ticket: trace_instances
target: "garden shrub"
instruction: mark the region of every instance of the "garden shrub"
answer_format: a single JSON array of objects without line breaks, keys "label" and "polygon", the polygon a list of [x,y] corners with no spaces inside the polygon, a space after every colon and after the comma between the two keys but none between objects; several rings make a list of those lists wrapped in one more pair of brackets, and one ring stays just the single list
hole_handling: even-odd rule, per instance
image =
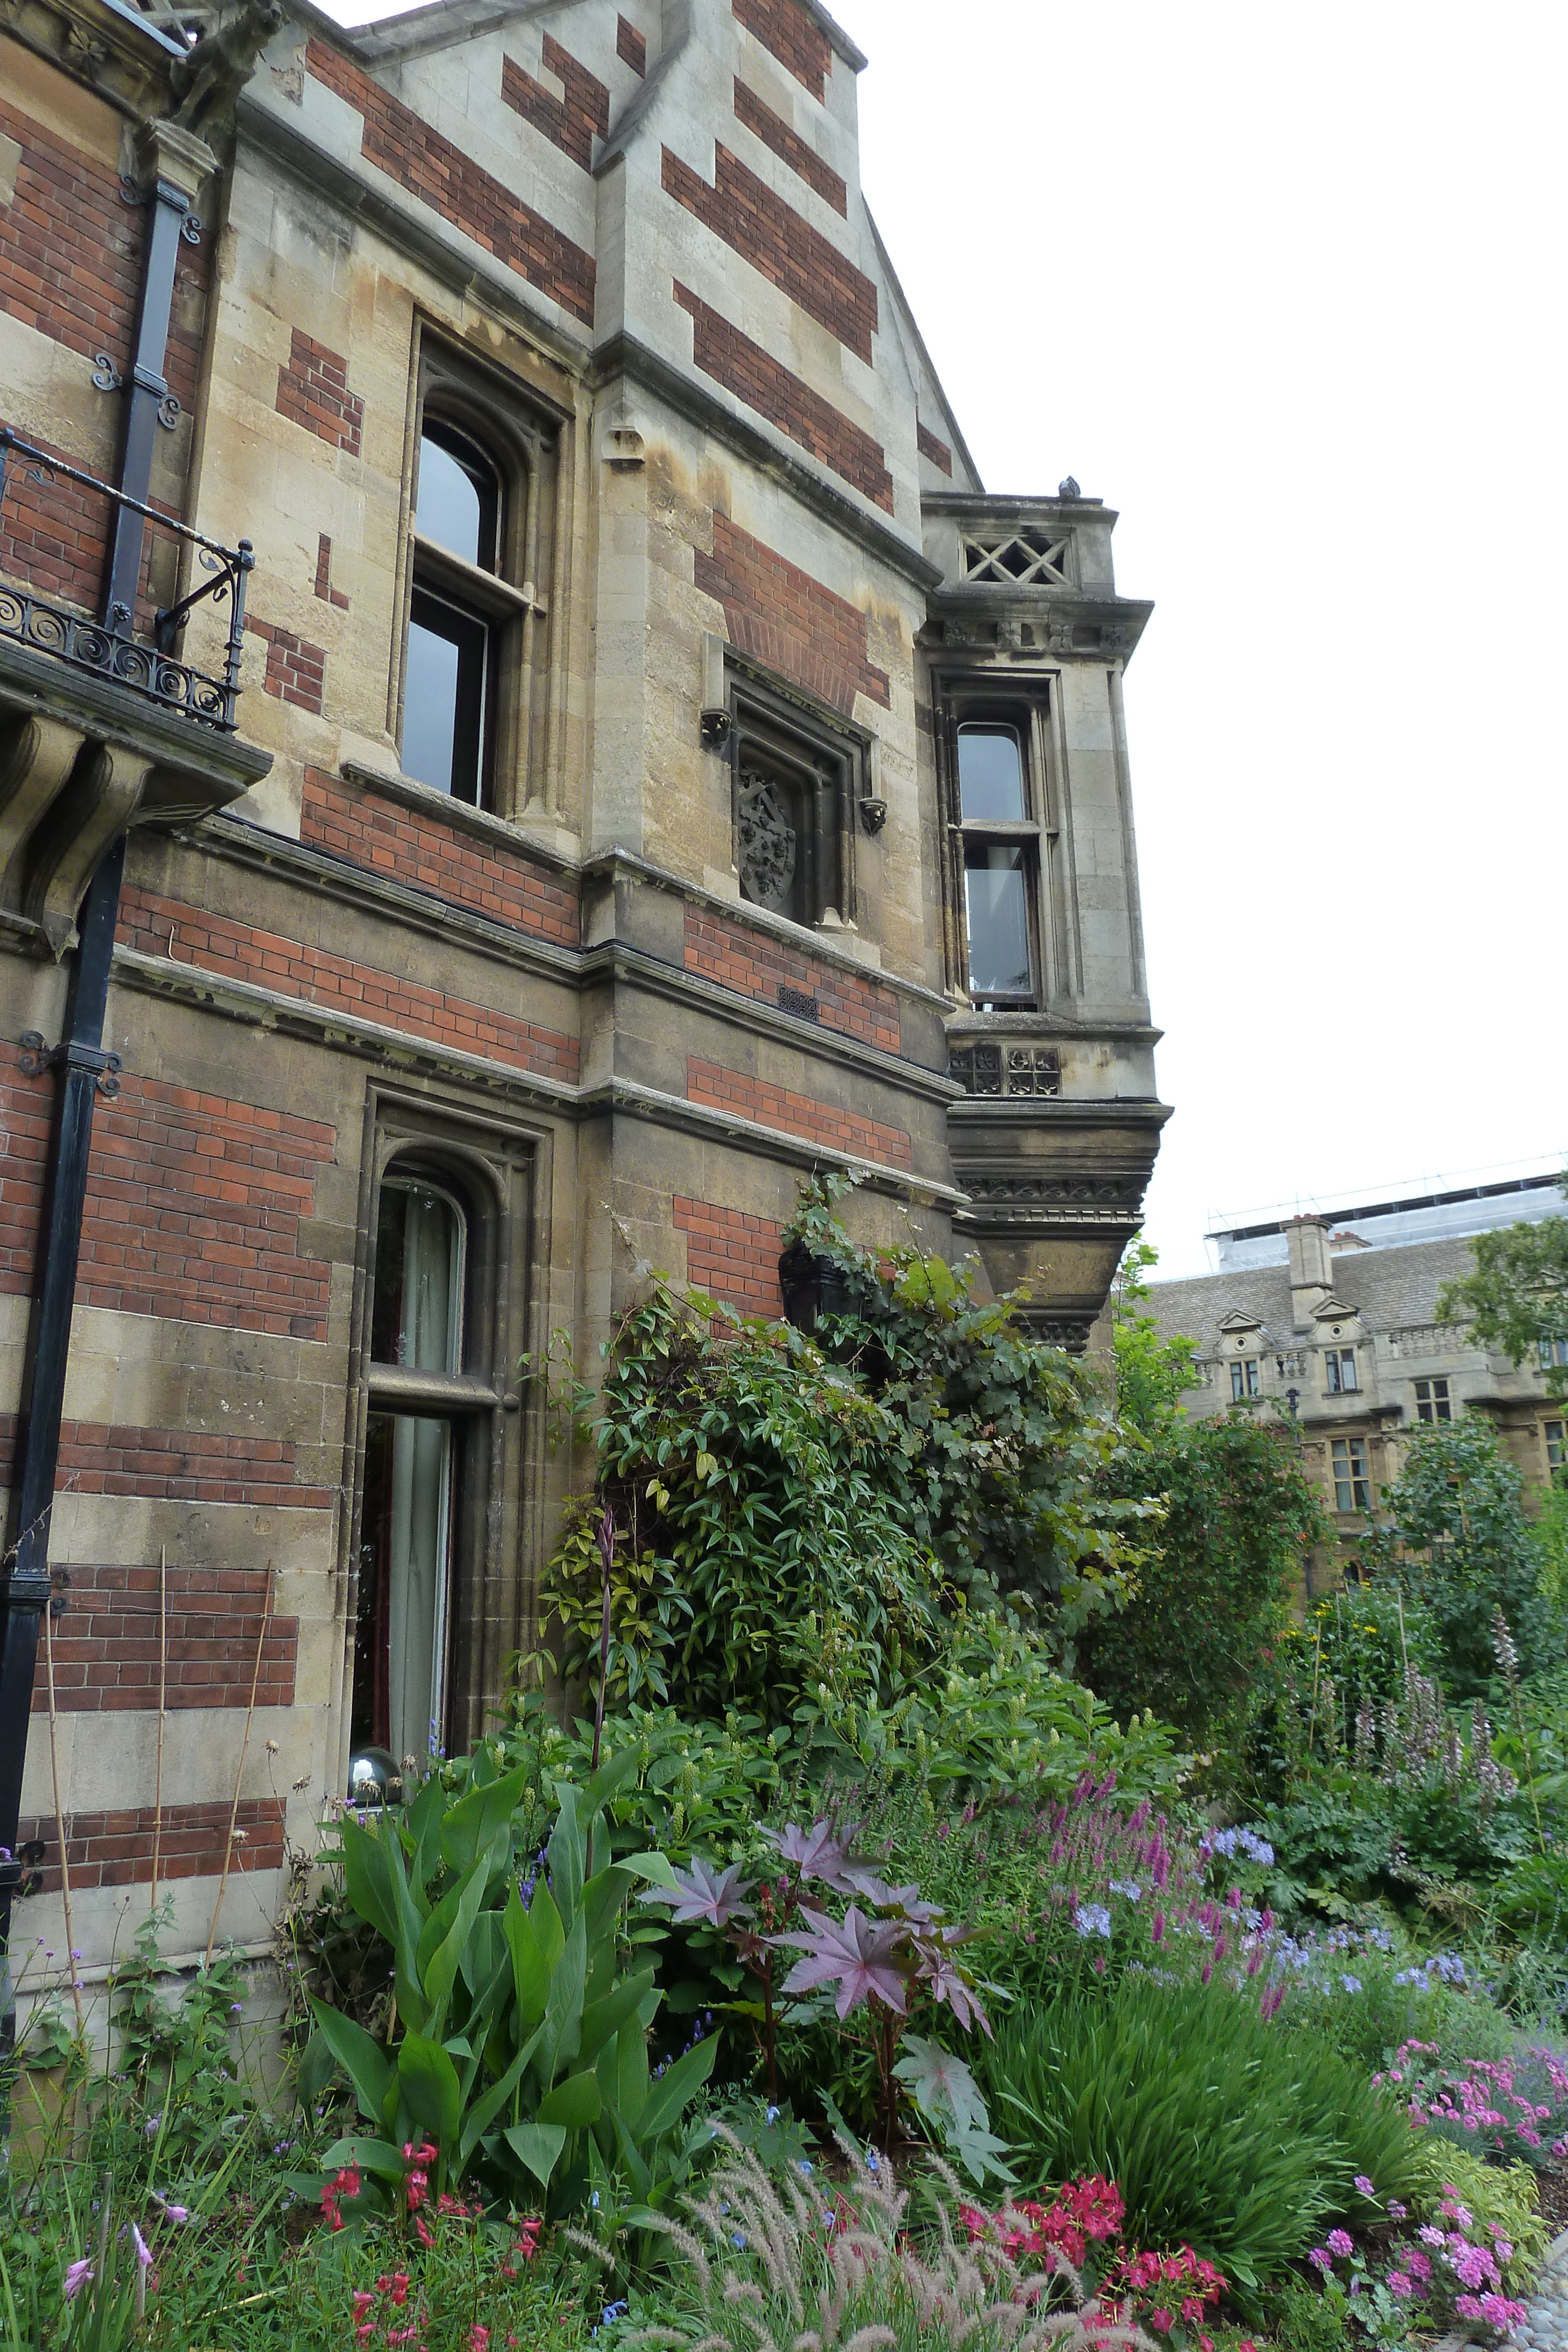
[{"label": "garden shrub", "polygon": [[1541,2211],[1539,2180],[1529,2164],[1491,2164],[1466,2147],[1429,2142],[1422,2151],[1430,2163],[1431,2186],[1412,2202],[1412,2215],[1427,2222],[1439,2216],[1442,2200],[1453,2197],[1472,2217],[1474,2231],[1500,2236],[1513,2248],[1512,2257],[1500,2264],[1508,2292],[1515,2294],[1529,2290],[1553,2234]]},{"label": "garden shrub", "polygon": [[1396,2106],[1333,2052],[1269,2026],[1253,2000],[1225,1986],[1164,1985],[1146,1975],[1126,1974],[1101,1999],[1089,1992],[998,2021],[995,2043],[978,2061],[998,2127],[1011,2141],[1021,2184],[1030,2186],[1096,2171],[1116,2181],[1125,2200],[1129,2235],[1152,2245],[1189,2242],[1248,2291],[1260,2286],[1306,2253],[1322,2220],[1368,2209],[1354,2180],[1370,2177],[1379,2198],[1401,2195],[1418,2179],[1409,2126]]}]

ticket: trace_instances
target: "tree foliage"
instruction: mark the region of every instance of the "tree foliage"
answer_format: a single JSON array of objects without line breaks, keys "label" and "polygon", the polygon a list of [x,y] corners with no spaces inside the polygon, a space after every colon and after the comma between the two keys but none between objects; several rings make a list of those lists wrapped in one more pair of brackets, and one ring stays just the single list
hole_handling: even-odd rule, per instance
[{"label": "tree foliage", "polygon": [[1145,1306],[1150,1294],[1141,1277],[1157,1261],[1151,1246],[1136,1242],[1126,1255],[1113,1298],[1118,1402],[1123,1417],[1142,1441],[1124,1449],[1114,1471],[1120,1492],[1164,1507],[1158,1547],[1140,1565],[1131,1600],[1113,1625],[1096,1626],[1086,1647],[1084,1671],[1099,1695],[1115,1708],[1151,1707],[1194,1741],[1209,1742],[1247,1711],[1261,1660],[1283,1630],[1288,1595],[1300,1578],[1305,1554],[1330,1533],[1321,1505],[1299,1465],[1292,1432],[1245,1410],[1189,1421],[1176,1402],[1193,1384],[1194,1340],[1165,1338]]},{"label": "tree foliage", "polygon": [[[1468,1321],[1478,1342],[1504,1350],[1517,1367],[1543,1343],[1568,1339],[1568,1216],[1557,1216],[1531,1223],[1521,1223],[1474,1237],[1475,1270],[1469,1276],[1442,1287],[1436,1310],[1443,1321]],[[1547,1368],[1547,1391],[1558,1401],[1568,1400],[1568,1366],[1553,1363]],[[1561,1181],[1568,1192],[1568,1174]]]},{"label": "tree foliage", "polygon": [[1362,1546],[1365,1566],[1392,1577],[1431,1611],[1442,1652],[1442,1677],[1452,1696],[1467,1699],[1486,1691],[1495,1675],[1493,1612],[1500,1608],[1518,1644],[1525,1672],[1561,1656],[1561,1622],[1541,1587],[1542,1549],[1524,1512],[1521,1474],[1502,1451],[1489,1422],[1468,1413],[1454,1423],[1419,1426],[1415,1432],[1399,1477],[1382,1497],[1386,1516]]}]

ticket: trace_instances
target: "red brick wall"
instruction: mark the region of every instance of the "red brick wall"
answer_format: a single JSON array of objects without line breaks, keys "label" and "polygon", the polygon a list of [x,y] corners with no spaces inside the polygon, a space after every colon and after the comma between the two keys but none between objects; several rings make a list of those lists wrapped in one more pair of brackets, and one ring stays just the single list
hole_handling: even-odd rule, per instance
[{"label": "red brick wall", "polygon": [[737,21],[747,28],[818,100],[824,100],[826,79],[831,70],[833,50],[818,25],[795,0],[732,0],[732,12]]},{"label": "red brick wall", "polygon": [[297,327],[293,328],[289,362],[279,370],[276,404],[277,413],[307,429],[331,446],[357,456],[361,453],[364,403],[348,388],[346,358],[327,349]]},{"label": "red brick wall", "polygon": [[68,1487],[76,1495],[118,1495],[151,1500],[181,1500],[253,1507],[331,1507],[332,1490],[296,1484],[296,1450],[292,1442],[220,1432],[183,1431],[67,1421],[62,1423],[57,1491]]},{"label": "red brick wall", "polygon": [[534,935],[575,948],[580,941],[577,898],[549,870],[497,845],[492,848],[456,832],[438,818],[376,796],[373,793],[319,770],[306,769],[304,783],[301,837],[361,866],[389,874],[456,905]]},{"label": "red brick wall", "polygon": [[[325,1337],[330,1266],[302,1250],[298,1227],[314,1211],[316,1170],[334,1156],[336,1131],[313,1120],[126,1074],[118,1095],[96,1107],[77,1298],[82,1305],[316,1340]],[[121,936],[147,944],[148,933],[131,933],[136,912],[123,909]]]},{"label": "red brick wall", "polygon": [[361,154],[386,173],[588,326],[593,321],[594,259],[428,124],[316,36],[306,47],[309,71],[363,115]]},{"label": "red brick wall", "polygon": [[0,100],[0,131],[22,146],[15,200],[0,213],[0,303],[11,317],[88,358],[105,348],[123,374],[129,369],[131,335],[139,285],[145,214],[121,199],[118,170],[51,136],[37,121]]},{"label": "red brick wall", "polygon": [[687,1056],[687,1096],[691,1101],[730,1112],[768,1127],[890,1165],[908,1168],[912,1157],[910,1135],[904,1130],[847,1113],[825,1103],[712,1063]]},{"label": "red brick wall", "polygon": [[779,1223],[676,1195],[673,1202],[674,1224],[687,1236],[687,1282],[749,1315],[778,1318],[784,1311],[777,1268],[784,1231]]},{"label": "red brick wall", "polygon": [[131,889],[122,895],[120,938],[144,953],[169,956],[215,971],[517,1068],[576,1083],[579,1066],[578,1040],[465,1000],[437,992],[347,957],[339,956],[178,903]]},{"label": "red brick wall", "polygon": [[919,453],[931,462],[945,475],[951,477],[953,469],[952,450],[923,424],[917,421],[917,443]]},{"label": "red brick wall", "polygon": [[[63,1713],[130,1712],[157,1709],[160,1680],[159,1570],[157,1566],[71,1565],[65,1608],[53,1625],[56,1706]],[[267,1570],[205,1566],[169,1568],[165,1570],[164,1702],[169,1711],[248,1706],[267,1582]],[[256,1692],[258,1706],[292,1706],[295,1697],[298,1620],[272,1613],[267,1620]],[[48,1707],[47,1679],[41,1664],[32,1697],[34,1713]]]},{"label": "red brick wall", "polygon": [[761,929],[746,929],[689,904],[685,912],[685,968],[747,996],[778,1004],[780,986],[811,994],[817,1002],[819,1025],[897,1055],[900,1049],[900,1024],[897,999],[887,990],[796,951]]},{"label": "red brick wall", "polygon": [[260,637],[267,647],[263,688],[270,695],[319,715],[322,709],[326,650],[302,639],[285,628],[267,623],[248,613],[245,616],[245,630]]},{"label": "red brick wall", "polygon": [[873,336],[878,326],[878,296],[873,282],[724,146],[716,147],[715,184],[710,186],[666,146],[663,149],[662,183],[664,190],[868,364],[873,359]]},{"label": "red brick wall", "polygon": [[674,299],[694,320],[694,364],[779,428],[850,484],[888,512],[894,510],[894,488],[882,445],[677,280],[674,286]]},{"label": "red brick wall", "polygon": [[[66,1816],[68,1852],[73,1894],[98,1887],[149,1884],[152,1876],[155,1814],[152,1806]],[[159,1882],[220,1874],[227,1839],[232,1799],[204,1804],[164,1805],[159,1847]],[[280,1868],[284,1853],[284,1813],[281,1797],[241,1801],[230,1867],[233,1873]],[[54,1818],[23,1819],[20,1838],[43,1840],[49,1853],[40,1874],[41,1892],[57,1892],[62,1884]]]},{"label": "red brick wall", "polygon": [[[30,587],[37,594],[94,613],[98,612],[107,555],[109,500],[60,477],[45,483],[34,482],[27,468],[33,462],[12,455],[7,467],[5,500],[0,509],[0,571]],[[79,459],[42,442],[37,444],[71,464]]]},{"label": "red brick wall", "polygon": [[543,64],[564,83],[564,100],[549,90],[507,57],[503,57],[502,95],[505,100],[585,171],[591,169],[593,136],[604,137],[609,128],[609,90],[547,31],[543,39]]},{"label": "red brick wall", "polygon": [[737,77],[734,83],[734,103],[737,118],[842,216],[847,216],[847,184],[813,148]]},{"label": "red brick wall", "polygon": [[0,1072],[0,1295],[26,1296],[31,1290],[37,1234],[42,1208],[45,1164],[57,1082],[51,1072],[28,1078],[18,1068],[20,1048],[9,1044],[2,1049],[5,1067]]},{"label": "red brick wall", "polygon": [[622,15],[617,19],[617,56],[641,77],[646,73],[646,43],[643,35]]},{"label": "red brick wall", "polygon": [[889,675],[869,663],[866,614],[716,511],[713,551],[695,551],[695,584],[724,604],[727,628],[733,644],[851,716],[856,692],[862,691],[886,709],[890,703]]}]

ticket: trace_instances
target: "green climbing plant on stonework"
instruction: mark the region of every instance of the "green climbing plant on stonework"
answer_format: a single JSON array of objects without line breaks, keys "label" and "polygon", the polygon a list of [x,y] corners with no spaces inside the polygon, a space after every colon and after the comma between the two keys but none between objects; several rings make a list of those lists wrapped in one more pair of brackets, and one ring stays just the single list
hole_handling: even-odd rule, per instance
[{"label": "green climbing plant on stonework", "polygon": [[842,1276],[852,1311],[824,1317],[810,1338],[785,1324],[749,1321],[653,1274],[605,1350],[603,1386],[590,1430],[597,1456],[594,1489],[570,1512],[541,1597],[561,1627],[569,1677],[597,1660],[603,1596],[595,1528],[606,1507],[616,1522],[610,1683],[617,1696],[651,1695],[717,1717],[737,1706],[780,1722],[821,1679],[872,1691],[938,1654],[962,1614],[1008,1605],[1063,1659],[1092,1618],[1119,1603],[1155,1506],[1115,1497],[1106,1475],[1123,1444],[1084,1366],[1029,1337],[1010,1299],[977,1298],[971,1266],[952,1267],[912,1246],[875,1255],[852,1242],[836,1214],[844,1180],[825,1177],[806,1187],[790,1233]]}]

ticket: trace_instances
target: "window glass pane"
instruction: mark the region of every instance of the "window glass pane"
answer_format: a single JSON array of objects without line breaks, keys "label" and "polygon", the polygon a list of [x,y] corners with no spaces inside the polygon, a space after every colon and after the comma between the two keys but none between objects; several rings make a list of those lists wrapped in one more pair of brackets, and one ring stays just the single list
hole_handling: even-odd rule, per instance
[{"label": "window glass pane", "polygon": [[1241,1402],[1243,1395],[1243,1369],[1240,1363],[1233,1362],[1230,1368],[1232,1393],[1233,1402]]},{"label": "window glass pane", "polygon": [[453,1202],[432,1188],[389,1180],[382,1187],[378,1225],[371,1318],[372,1360],[444,1374],[459,1371],[464,1231],[461,1214]]},{"label": "window glass pane", "polygon": [[1018,821],[1026,817],[1021,747],[1017,734],[1011,728],[977,724],[961,726],[957,731],[961,814],[964,819]]},{"label": "window glass pane", "polygon": [[976,999],[1031,993],[1031,970],[1029,948],[1025,854],[1019,845],[971,844],[966,845],[966,877],[970,994]]},{"label": "window glass pane", "polygon": [[489,628],[482,620],[416,586],[412,600],[405,679],[402,764],[405,773],[436,790],[473,803],[479,799],[481,754],[486,723],[486,698]]},{"label": "window glass pane", "polygon": [[395,1759],[423,1757],[443,1743],[453,1445],[449,1422],[406,1415],[371,1414],[367,1431],[350,1738],[355,1749],[372,1744],[388,1749]]},{"label": "window glass pane", "polygon": [[415,528],[420,534],[486,571],[497,570],[499,488],[495,468],[477,447],[450,429],[432,423],[421,438]]}]

